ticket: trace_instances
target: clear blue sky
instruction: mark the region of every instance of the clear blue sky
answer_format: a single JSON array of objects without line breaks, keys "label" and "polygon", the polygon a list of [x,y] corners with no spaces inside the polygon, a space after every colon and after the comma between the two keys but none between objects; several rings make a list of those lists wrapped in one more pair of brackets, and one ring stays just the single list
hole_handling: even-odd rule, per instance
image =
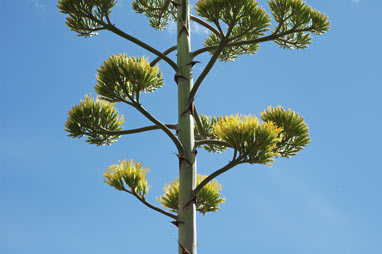
[{"label": "clear blue sky", "polygon": [[[219,177],[218,181],[223,185],[222,195],[228,199],[218,212],[198,217],[198,231],[199,253],[286,254],[382,254],[382,215],[381,193],[382,169],[380,165],[382,92],[381,71],[382,22],[381,18],[382,0],[308,0],[310,5],[329,15],[332,29],[326,35],[314,37],[312,46],[304,51],[284,51],[271,41],[262,45],[257,55],[239,57],[235,63],[217,63],[197,95],[196,104],[200,112],[210,115],[249,113],[258,115],[269,105],[282,105],[301,113],[310,127],[312,143],[295,158],[277,160],[272,167],[256,165],[242,165]],[[137,160],[150,168],[149,179],[152,187],[147,197],[152,203],[162,192],[163,186],[177,177],[177,159],[174,155],[175,148],[164,134],[158,131],[123,137],[110,147],[98,147],[66,137],[64,126],[68,110],[88,93],[96,94],[94,90],[96,70],[109,55],[124,52],[131,56],[152,56],[131,43],[108,32],[101,32],[99,36],[87,39],[78,37],[64,25],[65,15],[58,13],[55,0],[0,0],[0,96],[0,254],[93,253],[177,253],[177,231],[168,218],[149,209],[127,194],[116,191],[102,182],[102,174],[106,168],[124,158]],[[162,50],[175,44],[176,36],[173,30],[158,32],[149,27],[146,17],[132,13],[130,7],[131,1],[121,0],[112,15],[113,22],[123,29]],[[160,66],[165,75],[166,85],[155,93],[144,96],[142,104],[165,123],[176,123],[176,87],[171,69],[162,62]],[[198,155],[199,173],[208,174],[224,165],[231,158],[231,152],[215,155],[200,151]],[[117,105],[126,118],[125,128],[144,126],[149,122],[125,105]],[[202,28],[194,26],[192,32],[192,48],[197,49],[206,35]],[[198,57],[202,63],[194,68],[194,77],[198,76],[209,55]],[[261,6],[266,6],[266,1],[260,1]]]}]

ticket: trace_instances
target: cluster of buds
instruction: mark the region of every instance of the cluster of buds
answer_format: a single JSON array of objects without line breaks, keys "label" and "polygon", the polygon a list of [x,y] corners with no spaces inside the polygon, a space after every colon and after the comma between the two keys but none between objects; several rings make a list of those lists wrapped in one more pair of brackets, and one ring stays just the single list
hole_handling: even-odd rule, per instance
[{"label": "cluster of buds", "polygon": [[[221,198],[221,194],[219,192],[222,188],[220,184],[214,179],[204,186],[198,193],[195,200],[196,204],[196,210],[205,215],[207,212],[211,212],[219,210],[219,205],[225,202],[225,198]],[[163,206],[173,212],[178,212],[179,208],[179,177],[174,182],[170,184],[166,184],[164,188],[164,195],[157,198],[157,199]],[[197,176],[197,186],[208,176],[203,176],[199,174]]]},{"label": "cluster of buds", "polygon": [[[257,117],[250,115],[235,115],[219,117],[211,117],[201,116],[203,125],[207,127],[206,130],[210,136],[209,138],[225,142],[227,146],[211,144],[202,146],[208,151],[221,152],[227,147],[231,147],[237,152],[241,162],[244,162],[270,165],[274,158],[280,156],[288,158],[304,148],[310,141],[308,127],[301,116],[290,109],[286,110],[280,106],[275,107],[268,107],[261,115],[262,123]],[[196,128],[196,135],[200,131]]]},{"label": "cluster of buds", "polygon": [[[105,171],[104,176],[104,182],[118,190],[128,191],[141,197],[143,197],[148,192],[149,188],[147,181],[146,176],[148,169],[144,169],[142,165],[132,160],[131,161],[123,160],[118,164],[112,165]],[[126,189],[125,184],[128,188],[130,189]]]}]

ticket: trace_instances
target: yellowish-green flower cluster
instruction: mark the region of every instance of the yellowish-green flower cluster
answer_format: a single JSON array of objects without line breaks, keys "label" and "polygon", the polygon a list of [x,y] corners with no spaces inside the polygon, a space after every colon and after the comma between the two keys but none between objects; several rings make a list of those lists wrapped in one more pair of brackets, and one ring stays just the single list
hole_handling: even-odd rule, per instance
[{"label": "yellowish-green flower cluster", "polygon": [[164,30],[169,23],[171,19],[176,19],[176,14],[177,10],[176,5],[172,4],[169,0],[154,0],[156,1],[149,0],[135,0],[132,4],[132,8],[138,13],[142,13],[149,18],[149,23],[152,28],[159,30]]},{"label": "yellowish-green flower cluster", "polygon": [[[231,43],[240,41],[253,40],[264,34],[267,31],[270,24],[270,16],[266,13],[264,9],[258,6],[257,1],[249,0],[237,0],[233,1],[221,0],[198,0],[195,6],[197,14],[203,17],[217,25],[219,31],[224,27],[231,27],[230,35],[226,35]],[[234,61],[238,55],[249,54],[255,54],[259,48],[259,44],[249,44],[245,45],[226,47],[219,56],[220,61]],[[204,47],[218,46],[222,38],[214,33],[211,33],[209,37],[204,42]],[[225,22],[224,26],[219,25],[221,22]],[[213,50],[209,53],[214,54]]]},{"label": "yellowish-green flower cluster", "polygon": [[265,122],[260,124],[258,118],[250,115],[246,116],[238,115],[234,116],[232,115],[223,117],[219,122],[214,125],[214,135],[228,143],[233,148],[239,152],[243,161],[251,163],[268,164],[273,161],[273,157],[278,156],[276,145],[280,140],[278,136],[283,129],[270,122]]},{"label": "yellowish-green flower cluster", "polygon": [[[222,188],[220,184],[214,179],[204,186],[199,192],[196,199],[196,210],[204,215],[208,212],[216,211],[220,208],[219,205],[224,202],[225,202],[225,198],[221,198],[221,194],[219,192]],[[178,212],[179,208],[179,177],[174,182],[170,184],[166,184],[164,188],[164,195],[156,199],[166,208],[173,212]],[[197,185],[201,183],[207,176],[202,176],[198,173],[197,180]]]},{"label": "yellowish-green flower cluster", "polygon": [[236,149],[240,149],[245,143],[249,137],[253,137],[255,129],[259,125],[259,121],[257,117],[249,115],[248,116],[244,116],[237,114],[236,116],[230,115],[232,116],[226,116],[222,117],[220,121],[216,123],[213,128],[215,130],[213,131],[214,135],[225,141],[232,147]]},{"label": "yellowish-green flower cluster", "polygon": [[[201,132],[199,129],[197,124],[195,124],[195,130],[194,128],[195,138],[197,139],[210,138],[219,140],[213,133],[213,127],[220,119],[220,117],[218,117],[212,116],[212,117],[201,114],[200,117],[201,123],[204,130],[205,134],[208,137],[203,137]],[[226,146],[215,144],[206,144],[208,145],[203,145],[202,147],[209,152],[220,153],[224,152],[227,148]]]},{"label": "yellowish-green flower cluster", "polygon": [[265,122],[257,126],[255,130],[255,134],[254,139],[249,140],[246,148],[245,149],[245,153],[247,153],[247,159],[249,163],[266,164],[270,166],[274,159],[272,158],[279,156],[277,149],[277,145],[279,144],[280,140],[279,135],[282,131],[282,128],[277,127],[273,122]]},{"label": "yellowish-green flower cluster", "polygon": [[127,101],[138,98],[140,92],[146,93],[155,91],[158,88],[162,87],[164,83],[161,73],[158,66],[151,67],[148,59],[144,57],[140,58],[134,57],[129,57],[125,54],[118,54],[110,57],[104,61],[104,65],[98,69],[97,83],[95,89],[98,94],[102,95],[104,99],[112,102]]},{"label": "yellowish-green flower cluster", "polygon": [[146,177],[147,171],[148,173],[148,168],[144,169],[142,165],[132,160],[128,161],[125,159],[118,164],[111,165],[105,172],[104,175],[104,182],[108,184],[118,190],[126,190],[125,185],[127,185],[130,189],[129,191],[138,195],[142,197],[148,192],[149,188]]},{"label": "yellowish-green flower cluster", "polygon": [[258,6],[257,1],[249,0],[237,0],[233,1],[221,0],[198,0],[195,6],[195,9],[198,15],[204,17],[209,21],[217,24],[221,21],[227,24],[226,25],[235,27],[236,25],[249,33],[255,31],[260,35],[264,33],[267,30],[266,27],[269,26],[270,17],[266,14],[264,9]]},{"label": "yellowish-green flower cluster", "polygon": [[88,136],[86,142],[91,144],[102,145],[106,144],[110,145],[111,143],[115,142],[119,135],[110,134],[110,132],[121,130],[124,119],[123,115],[120,116],[116,108],[114,108],[114,103],[107,102],[98,98],[94,99],[86,95],[85,100],[81,100],[80,104],[72,107],[68,114],[68,118],[65,124],[66,131],[69,132],[68,136],[75,138],[79,138],[84,135]]},{"label": "yellowish-green flower cluster", "polygon": [[[275,40],[275,42],[285,49],[306,49],[311,42],[311,37],[310,33],[319,35],[325,33],[329,30],[330,23],[327,16],[307,5],[304,0],[269,0],[268,3],[275,20],[280,25],[276,25],[274,32],[285,33],[285,35]],[[286,33],[289,31],[294,31],[298,30],[300,32]]]},{"label": "yellowish-green flower cluster", "polygon": [[[208,212],[213,212],[219,210],[219,206],[220,204],[225,202],[225,198],[221,198],[221,194],[219,192],[222,188],[221,184],[220,184],[214,179],[213,179],[200,190],[197,195],[196,204],[197,210],[203,214],[204,215]],[[199,173],[197,176],[197,185],[198,185],[208,176],[201,176]]]},{"label": "yellowish-green flower cluster", "polygon": [[177,178],[174,182],[169,184],[165,184],[164,190],[164,194],[163,196],[157,197],[157,201],[159,201],[162,205],[164,207],[168,209],[173,212],[178,212],[179,206],[179,178]]},{"label": "yellowish-green flower cluster", "polygon": [[286,110],[281,106],[275,107],[268,107],[261,115],[262,121],[270,121],[283,130],[280,136],[280,141],[277,146],[278,151],[282,157],[289,157],[293,155],[296,155],[298,151],[302,150],[310,141],[307,124],[305,123],[303,118],[299,114],[295,112],[290,109]]},{"label": "yellowish-green flower cluster", "polygon": [[66,19],[66,23],[69,28],[73,31],[77,32],[78,36],[82,36],[89,37],[94,35],[98,35],[96,31],[103,29],[102,25],[98,22],[93,19],[95,18],[99,20],[106,21],[105,17],[111,13],[113,7],[117,4],[118,0],[58,0],[58,7],[61,13],[68,14],[68,16]]}]

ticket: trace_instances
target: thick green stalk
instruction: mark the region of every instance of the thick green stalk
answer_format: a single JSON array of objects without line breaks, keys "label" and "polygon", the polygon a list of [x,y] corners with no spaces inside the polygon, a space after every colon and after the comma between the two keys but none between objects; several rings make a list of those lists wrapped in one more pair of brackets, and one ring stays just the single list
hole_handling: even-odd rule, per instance
[{"label": "thick green stalk", "polygon": [[179,177],[180,181],[179,192],[179,232],[178,236],[179,246],[179,254],[189,253],[193,254],[197,254],[196,237],[196,208],[195,203],[189,203],[193,194],[193,190],[196,186],[196,164],[194,150],[194,123],[189,104],[188,97],[193,85],[192,71],[192,67],[190,63],[192,59],[191,55],[190,34],[190,25],[189,0],[177,0],[178,4],[178,10],[177,15],[178,19],[177,24],[178,37],[177,42],[177,52],[178,78],[178,137],[184,148],[184,154],[181,154],[180,160]]}]

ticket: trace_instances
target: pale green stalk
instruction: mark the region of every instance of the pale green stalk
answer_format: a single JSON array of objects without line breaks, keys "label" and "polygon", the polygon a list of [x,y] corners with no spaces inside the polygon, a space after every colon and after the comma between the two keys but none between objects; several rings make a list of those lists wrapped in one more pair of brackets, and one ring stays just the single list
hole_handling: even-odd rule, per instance
[{"label": "pale green stalk", "polygon": [[186,206],[192,197],[196,182],[196,164],[194,150],[194,121],[190,111],[185,112],[189,106],[188,97],[193,85],[192,70],[192,66],[189,64],[192,59],[191,55],[190,34],[190,25],[189,0],[177,0],[179,5],[177,15],[178,19],[177,24],[178,37],[177,42],[177,57],[178,75],[185,78],[179,78],[178,87],[178,137],[184,148],[184,154],[180,154],[188,159],[180,159],[179,178],[179,231],[178,235],[179,247],[178,254],[184,254],[184,248],[192,254],[197,254],[196,237],[196,206],[193,202]]}]

